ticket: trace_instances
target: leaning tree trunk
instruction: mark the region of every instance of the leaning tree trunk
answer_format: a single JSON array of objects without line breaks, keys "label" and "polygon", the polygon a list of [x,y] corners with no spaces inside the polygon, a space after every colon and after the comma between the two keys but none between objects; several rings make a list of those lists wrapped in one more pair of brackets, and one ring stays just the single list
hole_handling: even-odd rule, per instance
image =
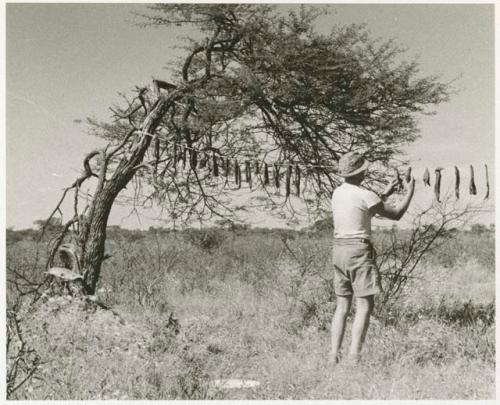
[{"label": "leaning tree trunk", "polygon": [[80,228],[81,266],[84,276],[83,284],[86,293],[91,295],[95,293],[105,252],[106,229],[110,212],[114,202],[120,191],[124,189],[133,177],[139,165],[143,162],[145,153],[151,142],[151,135],[155,131],[164,115],[177,95],[173,91],[167,98],[160,97],[144,120],[139,132],[139,136],[131,148],[130,153],[123,157],[109,180],[105,180],[107,160],[104,152],[102,159],[98,185],[89,212],[84,218]]}]

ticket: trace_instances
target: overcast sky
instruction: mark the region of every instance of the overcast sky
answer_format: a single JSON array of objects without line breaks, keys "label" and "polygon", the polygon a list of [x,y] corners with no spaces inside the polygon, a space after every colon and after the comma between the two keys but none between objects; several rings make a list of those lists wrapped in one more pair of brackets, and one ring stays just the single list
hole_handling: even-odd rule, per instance
[{"label": "overcast sky", "polygon": [[[117,93],[148,83],[152,77],[165,77],[164,64],[181,51],[171,49],[178,42],[177,35],[189,33],[165,29],[142,29],[133,24],[137,20],[131,12],[143,9],[144,5],[124,4],[7,4],[7,83],[6,87],[7,139],[7,225],[18,229],[30,227],[34,220],[47,217],[59,197],[62,188],[72,183],[80,171],[82,158],[86,152],[103,143],[86,135],[84,128],[73,121],[91,115],[105,120],[110,114],[108,107],[118,99]],[[444,82],[457,79],[455,86],[460,90],[449,103],[436,107],[436,115],[421,118],[422,138],[406,149],[418,177],[425,167],[449,166],[457,165],[465,171],[470,163],[477,167],[479,192],[484,192],[484,163],[489,164],[492,187],[494,167],[494,5],[332,5],[336,13],[318,20],[318,30],[328,30],[335,23],[366,23],[375,37],[394,38],[407,49],[409,57],[417,56],[421,66],[422,75],[439,75]],[[146,227],[155,223],[145,218],[138,224],[136,217],[125,218],[129,211],[123,207],[115,207],[109,223],[132,227]],[[482,219],[487,223],[495,221],[492,212]],[[422,189],[421,202],[428,197]]]}]

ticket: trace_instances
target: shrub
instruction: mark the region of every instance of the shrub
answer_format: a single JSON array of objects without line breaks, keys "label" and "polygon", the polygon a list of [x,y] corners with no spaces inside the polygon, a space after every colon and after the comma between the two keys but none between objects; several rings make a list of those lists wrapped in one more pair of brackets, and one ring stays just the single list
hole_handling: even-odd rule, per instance
[{"label": "shrub", "polygon": [[190,229],[184,232],[184,235],[187,241],[193,245],[201,249],[206,251],[211,252],[219,248],[227,237],[226,232],[222,230],[213,228],[208,228],[210,229],[200,230]]}]

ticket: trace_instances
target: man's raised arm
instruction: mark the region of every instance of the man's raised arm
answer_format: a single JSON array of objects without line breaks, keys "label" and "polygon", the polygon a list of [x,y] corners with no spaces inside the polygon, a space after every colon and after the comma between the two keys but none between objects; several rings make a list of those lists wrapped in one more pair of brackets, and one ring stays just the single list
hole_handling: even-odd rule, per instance
[{"label": "man's raised arm", "polygon": [[415,179],[412,177],[409,182],[405,184],[406,193],[404,197],[395,207],[389,204],[384,200],[370,209],[372,214],[377,214],[383,217],[393,220],[399,220],[404,215],[408,208],[414,193]]}]

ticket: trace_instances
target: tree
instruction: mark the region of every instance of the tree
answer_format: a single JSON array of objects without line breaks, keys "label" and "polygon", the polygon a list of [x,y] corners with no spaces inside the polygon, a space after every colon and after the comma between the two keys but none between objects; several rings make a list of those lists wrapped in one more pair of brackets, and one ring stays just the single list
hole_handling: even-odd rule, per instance
[{"label": "tree", "polygon": [[[241,186],[241,180],[232,188],[228,175],[241,178],[240,164],[244,166],[248,181],[265,193],[267,207],[278,212],[294,208],[290,198],[291,175],[300,193],[299,175],[303,181],[302,197],[308,208],[318,211],[338,183],[334,173],[340,154],[355,149],[363,153],[368,160],[377,161],[383,170],[399,152],[402,146],[415,140],[418,135],[416,113],[429,113],[426,107],[445,101],[448,96],[448,88],[434,77],[419,78],[417,62],[398,62],[403,51],[393,43],[372,40],[364,26],[336,26],[328,36],[316,33],[313,20],[325,10],[312,7],[302,7],[297,11],[283,12],[282,8],[270,5],[232,4],[160,4],[150,6],[150,14],[141,17],[144,27],[189,25],[199,33],[186,47],[186,56],[172,66],[172,81],[154,80],[151,87],[136,88],[124,106],[113,106],[114,120],[110,123],[88,119],[90,133],[110,141],[106,148],[90,152],[83,160],[84,172],[65,192],[49,219],[57,212],[68,191],[75,191],[73,218],[65,224],[62,234],[71,232],[78,248],[86,293],[92,294],[95,290],[104,256],[104,244],[109,213],[120,192],[136,178],[135,201],[145,205],[154,202],[168,210],[168,214],[173,220],[206,219],[215,216],[223,218],[235,216],[242,207],[232,205],[231,194]],[[97,178],[97,184],[89,205],[82,210],[78,207],[80,186],[93,177]],[[270,176],[286,185],[285,197],[269,192],[266,164]],[[379,171],[370,180],[370,186],[377,189],[382,179]],[[60,237],[52,248],[54,253],[62,242]],[[254,171],[256,161],[260,166],[258,176]]]}]

